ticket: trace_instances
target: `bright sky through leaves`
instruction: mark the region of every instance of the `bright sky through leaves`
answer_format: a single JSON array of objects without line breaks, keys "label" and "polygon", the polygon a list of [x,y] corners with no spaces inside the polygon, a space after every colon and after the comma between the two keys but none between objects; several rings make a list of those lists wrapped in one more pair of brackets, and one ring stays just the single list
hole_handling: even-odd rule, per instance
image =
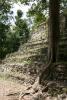
[{"label": "bright sky through leaves", "polygon": [[27,5],[23,5],[19,2],[18,4],[14,3],[11,9],[12,12],[13,10],[13,18],[14,20],[11,21],[12,24],[14,24],[15,18],[15,17],[17,14],[17,10],[22,10],[23,14],[23,18],[28,18],[26,17],[26,13],[29,9],[31,7]]}]

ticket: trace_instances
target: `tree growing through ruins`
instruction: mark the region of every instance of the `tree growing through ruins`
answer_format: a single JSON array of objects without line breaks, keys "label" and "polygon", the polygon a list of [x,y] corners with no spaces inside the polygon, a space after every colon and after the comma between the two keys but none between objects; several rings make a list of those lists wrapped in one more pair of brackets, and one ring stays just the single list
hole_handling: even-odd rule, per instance
[{"label": "tree growing through ruins", "polygon": [[[57,49],[59,37],[60,31],[59,24],[59,20],[60,6],[60,0],[50,0],[49,3],[49,45],[48,52],[49,50],[48,55],[48,60],[49,58],[48,62],[49,62],[45,69],[42,73],[40,77],[40,84],[43,78],[44,79],[50,76],[50,75],[52,71],[50,70],[53,68],[51,68],[54,63],[56,63],[57,59]],[[46,75],[45,76],[45,74],[46,74]]]}]

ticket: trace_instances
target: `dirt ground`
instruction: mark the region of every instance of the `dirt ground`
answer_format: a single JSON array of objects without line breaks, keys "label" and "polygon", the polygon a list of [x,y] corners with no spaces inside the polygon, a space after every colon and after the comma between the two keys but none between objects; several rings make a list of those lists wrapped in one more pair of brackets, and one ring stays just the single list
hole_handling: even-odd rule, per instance
[{"label": "dirt ground", "polygon": [[23,84],[16,83],[11,81],[4,80],[0,80],[0,100],[18,100],[19,95],[20,91],[25,87],[21,85]]}]

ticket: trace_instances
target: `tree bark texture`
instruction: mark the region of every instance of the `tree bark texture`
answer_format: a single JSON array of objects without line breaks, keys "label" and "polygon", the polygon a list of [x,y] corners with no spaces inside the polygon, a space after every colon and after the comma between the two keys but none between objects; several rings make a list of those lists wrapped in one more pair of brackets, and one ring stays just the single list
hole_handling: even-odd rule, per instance
[{"label": "tree bark texture", "polygon": [[[48,57],[49,57],[48,59],[50,60],[50,56],[52,55],[52,61],[53,63],[56,62],[57,58],[57,55],[58,43],[60,31],[59,25],[60,21],[59,23],[60,20],[59,19],[60,5],[60,0],[50,0],[49,3],[49,31],[50,29],[49,34],[49,49],[48,47],[49,51]],[[52,51],[51,52],[51,50],[52,50]],[[51,53],[51,54],[50,55],[50,53]]]}]

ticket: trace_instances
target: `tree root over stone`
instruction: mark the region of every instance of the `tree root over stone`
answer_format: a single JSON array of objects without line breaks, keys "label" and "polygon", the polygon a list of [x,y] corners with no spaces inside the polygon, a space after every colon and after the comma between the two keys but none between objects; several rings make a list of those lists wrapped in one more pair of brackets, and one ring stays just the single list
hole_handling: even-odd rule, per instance
[{"label": "tree root over stone", "polygon": [[[56,96],[55,100],[63,100],[62,98],[65,97],[66,99],[65,100],[67,99],[67,95],[66,94],[67,92],[63,91],[63,89],[64,87],[62,86],[56,81],[52,79],[53,75],[52,77],[53,73],[52,71],[55,66],[60,65],[58,63],[54,63],[54,64],[51,62],[50,62],[43,72],[40,77],[36,77],[38,78],[36,79],[34,84],[29,86],[26,90],[21,92],[19,98],[19,100],[47,100],[49,99],[45,99],[45,98],[50,97],[50,99],[49,100],[54,100],[54,99],[55,98],[51,99],[53,96]],[[43,84],[44,81],[45,84]],[[41,85],[42,82],[43,85]],[[67,87],[65,87],[66,89],[67,89]],[[60,64],[61,66],[61,63]]]},{"label": "tree root over stone", "polygon": [[65,87],[60,87],[60,85],[56,82],[52,81],[48,82],[46,86],[41,86],[39,83],[39,77],[38,77],[33,85],[28,87],[25,91],[21,91],[19,98],[19,100],[63,100],[63,98],[66,98],[64,100],[66,100],[67,98],[66,92],[65,92],[61,90]]}]

